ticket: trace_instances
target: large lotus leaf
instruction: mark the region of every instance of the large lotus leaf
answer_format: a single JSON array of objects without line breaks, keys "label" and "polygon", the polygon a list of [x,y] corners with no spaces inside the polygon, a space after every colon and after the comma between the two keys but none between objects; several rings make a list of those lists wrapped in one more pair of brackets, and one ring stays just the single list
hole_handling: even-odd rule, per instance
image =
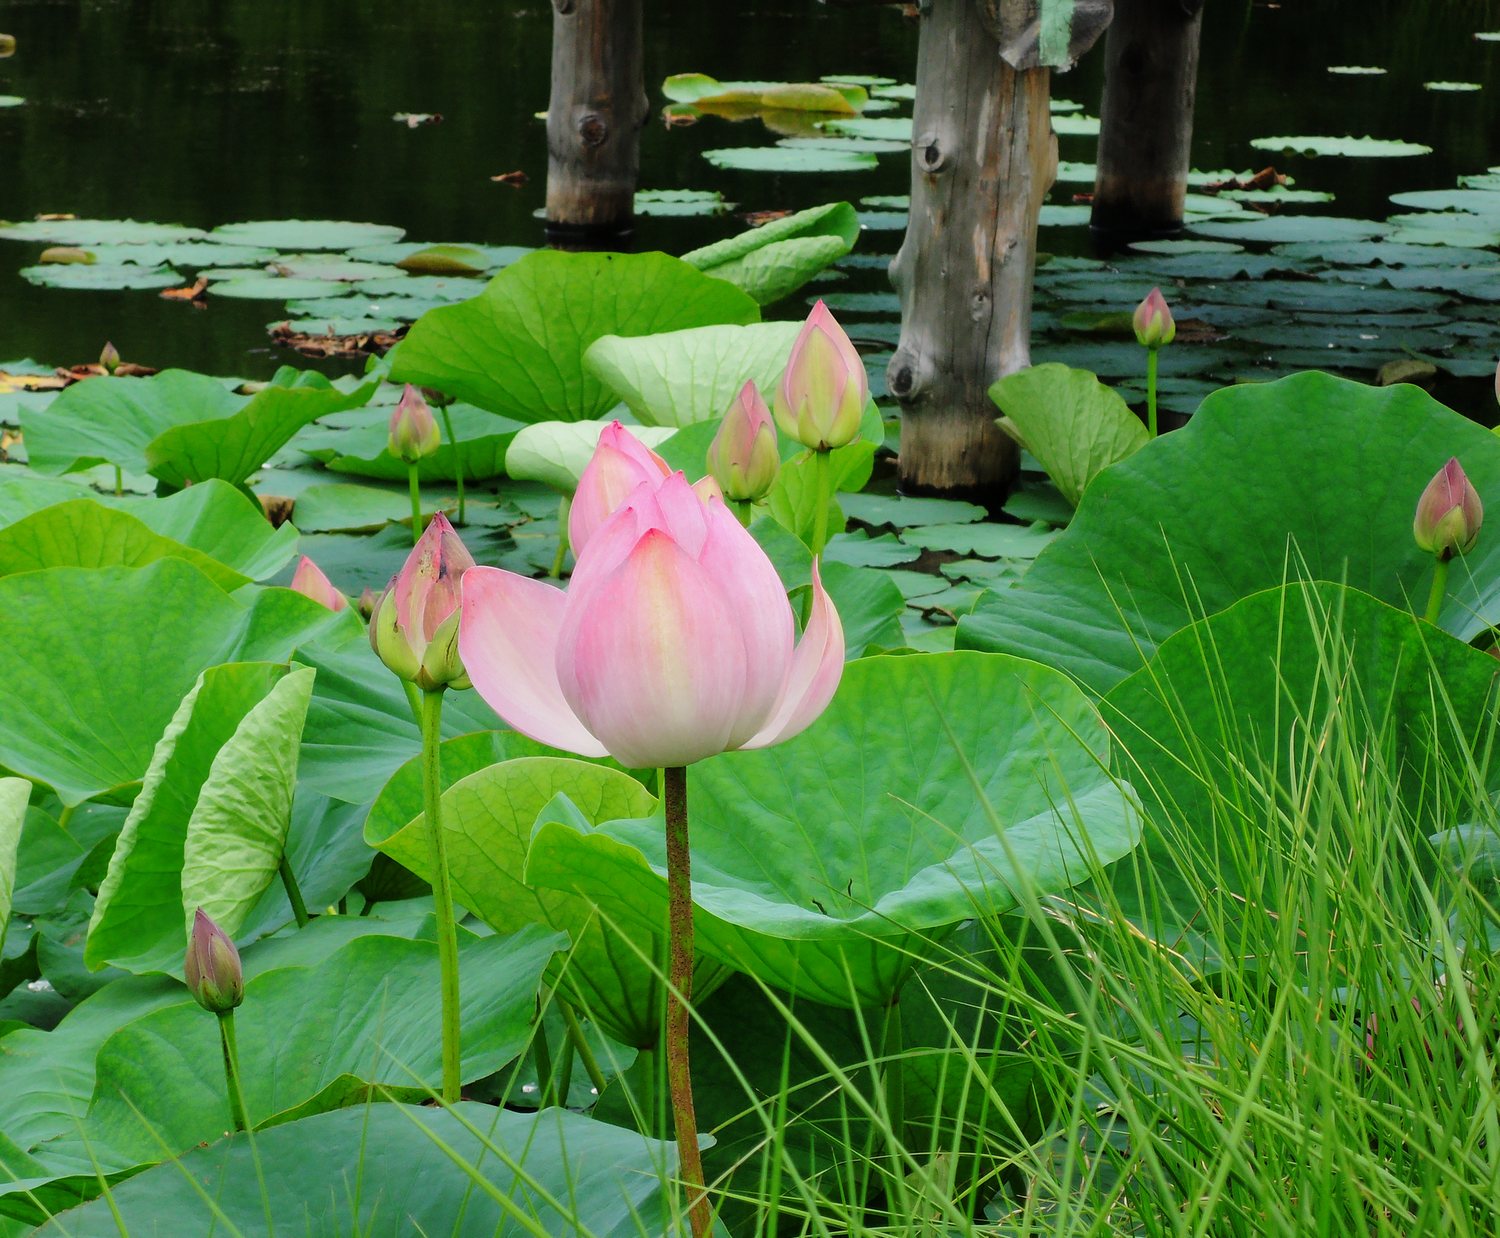
[{"label": "large lotus leaf", "polygon": [[0,776],[0,946],[4,943],[16,883],[18,851],[32,785],[25,779]]},{"label": "large lotus leaf", "polygon": [[1064,497],[1076,507],[1089,482],[1106,467],[1136,452],[1150,440],[1147,429],[1115,391],[1099,382],[1093,373],[1056,364],[1043,364],[1011,374],[992,385],[989,394],[1005,414],[999,425],[1037,459]]},{"label": "large lotus leaf", "polygon": [[129,512],[106,506],[90,498],[82,498],[45,508],[0,530],[0,576],[60,566],[87,567],[142,566],[165,557],[176,557],[193,564],[219,587],[232,591],[250,580],[208,555],[156,533]]},{"label": "large lotus leaf", "polygon": [[[505,458],[505,470],[512,479],[540,481],[564,494],[571,495],[597,446],[599,436],[608,422],[590,421],[545,421],[523,428],[512,441]],[[649,447],[656,448],[673,436],[672,426],[631,427],[631,433]]]},{"label": "large lotus leaf", "polygon": [[768,402],[775,386],[780,380],[801,323],[774,322],[741,326],[710,326],[635,338],[604,336],[589,347],[584,364],[628,405],[636,418],[647,425],[679,427],[696,422],[721,420],[747,380],[753,380]]},{"label": "large lotus leaf", "polygon": [[[242,1138],[224,1139],[116,1186],[111,1197],[68,1211],[37,1232],[50,1238],[116,1238],[124,1224],[133,1233],[152,1233],[168,1217],[176,1233],[265,1233],[268,1207],[277,1230],[310,1238],[339,1238],[353,1231],[370,1238],[404,1238],[412,1234],[440,1234],[460,1238],[512,1238],[540,1234],[574,1234],[602,1238],[634,1238],[643,1233],[667,1233],[671,1227],[668,1185],[678,1169],[676,1146],[558,1108],[525,1115],[465,1101],[447,1110],[399,1104],[371,1104],[303,1118],[257,1135],[253,1147]],[[473,1166],[503,1203],[475,1185],[465,1167]],[[275,1183],[267,1200],[259,1183]]]},{"label": "large lotus leaf", "polygon": [[[284,967],[247,983],[244,1002],[235,1015],[247,1120],[253,1126],[268,1126],[368,1098],[375,1083],[409,1099],[421,1099],[440,1076],[440,1010],[436,943],[374,935],[355,939],[313,967]],[[228,1113],[219,1069],[217,1026],[189,999],[128,1024],[108,1039],[98,1053],[93,1104],[85,1131],[120,1161],[131,1164],[160,1159],[162,1141],[175,1152],[222,1133]],[[462,1078],[466,1083],[500,1070],[524,1049],[535,1014],[537,989],[551,954],[567,945],[562,935],[534,926],[508,936],[461,936],[459,958],[461,978]]]},{"label": "large lotus leaf", "polygon": [[[381,407],[347,414],[303,432],[292,444],[336,472],[403,482],[408,478],[408,463],[388,453],[390,407]],[[504,473],[506,451],[523,424],[468,405],[456,404],[446,410],[448,421],[439,420],[443,440],[438,449],[418,462],[419,480],[430,483],[451,483],[457,474],[455,451],[447,432],[449,423],[460,444],[465,478],[471,482],[487,480]]]},{"label": "large lotus leaf", "polygon": [[150,378],[101,378],[71,385],[44,410],[23,415],[23,430],[31,467],[55,475],[106,463],[140,474],[148,473],[176,488],[217,477],[237,486],[256,471],[304,425],[318,416],[363,404],[375,388],[371,382],[347,394],[331,386],[323,375],[283,367],[267,385],[250,398],[233,395],[219,380],[186,371],[169,370]]},{"label": "large lotus leaf", "polygon": [[849,203],[837,202],[803,210],[683,255],[683,261],[711,275],[741,287],[762,306],[790,294],[853,248],[860,231],[857,213]]},{"label": "large lotus leaf", "polygon": [[392,353],[390,380],[432,386],[478,406],[525,422],[595,419],[615,402],[602,383],[583,367],[583,353],[601,335],[648,335],[692,326],[759,321],[758,307],[746,294],[702,274],[683,262],[663,254],[589,254],[537,251],[499,272],[476,298],[425,313]]},{"label": "large lotus leaf", "polygon": [[[1323,582],[1290,584],[1254,594],[1166,639],[1148,665],[1113,687],[1100,706],[1146,809],[1145,845],[1122,869],[1117,890],[1129,905],[1139,887],[1136,861],[1152,864],[1171,900],[1155,910],[1176,920],[1152,929],[1175,938],[1199,916],[1198,900],[1170,866],[1186,850],[1180,842],[1167,847],[1163,831],[1189,836],[1212,874],[1200,873],[1197,880],[1247,896],[1251,905],[1274,911],[1283,899],[1252,841],[1264,833],[1263,806],[1274,793],[1294,803],[1305,797],[1320,740],[1332,718],[1349,750],[1382,754],[1369,758],[1391,772],[1423,837],[1472,813],[1476,807],[1433,793],[1434,778],[1478,759],[1484,784],[1496,783],[1496,762],[1489,740],[1494,724],[1495,660],[1419,619],[1355,589]],[[1232,792],[1249,781],[1257,788],[1249,804]]]},{"label": "large lotus leaf", "polygon": [[[554,983],[614,1039],[647,1050],[657,1043],[662,996],[657,979],[664,966],[664,923],[628,936],[603,922],[591,903],[577,895],[532,887],[521,877],[534,823],[560,792],[591,823],[652,813],[656,799],[631,776],[606,766],[553,757],[523,757],[492,764],[456,781],[443,795],[443,828],[456,898],[500,932],[539,922],[569,934],[574,949],[555,969]],[[430,858],[417,769],[409,765],[382,793],[366,823],[366,841],[429,880]],[[700,967],[696,991],[705,996],[718,968]]]},{"label": "large lotus leaf", "polygon": [[0,578],[0,614],[6,615],[6,672],[0,679],[0,766],[51,786],[68,805],[112,791],[128,800],[147,769],[156,742],[202,669],[228,661],[282,661],[301,643],[328,629],[358,628],[358,619],[346,612],[337,616],[310,599],[284,589],[264,589],[246,600],[229,597],[193,565],[169,557],[142,568],[55,568]]},{"label": "large lotus leaf", "polygon": [[[1500,506],[1500,443],[1492,433],[1456,414],[1414,386],[1371,387],[1310,371],[1270,383],[1231,387],[1209,395],[1185,429],[1164,436],[1094,480],[1070,525],[1041,553],[1018,587],[987,594],[959,626],[958,645],[1020,654],[1062,668],[1101,693],[1142,666],[1162,641],[1191,622],[1295,575],[1342,581],[1405,609],[1429,593],[1434,559],[1414,544],[1410,525],[1418,496],[1447,458],[1457,455],[1483,500]],[[1465,641],[1500,617],[1500,539],[1485,538],[1451,573],[1440,625]]]},{"label": "large lotus leaf", "polygon": [[[1011,657],[969,654],[873,657],[849,663],[834,701],[810,730],[772,749],[725,754],[694,765],[689,778],[695,919],[701,951],[764,981],[832,1005],[875,1005],[890,1000],[930,942],[979,910],[1000,912],[1014,905],[1022,879],[1042,891],[1060,889],[1085,878],[1088,853],[1109,861],[1130,850],[1138,833],[1127,789],[1109,780],[1107,733],[1082,692],[1058,671]],[[664,829],[661,821],[613,821],[591,831],[557,814],[542,814],[528,855],[526,881],[587,895],[613,916],[652,928],[661,922],[666,900]]]},{"label": "large lotus leaf", "polygon": [[[366,804],[403,764],[421,751],[420,732],[401,684],[376,657],[363,637],[342,642],[324,641],[310,643],[298,649],[295,660],[318,671],[298,762],[301,785],[348,804]],[[442,728],[445,738],[502,727],[503,723],[475,692],[448,691],[444,697]],[[507,732],[506,742],[530,745],[534,742]]]},{"label": "large lotus leaf", "polygon": [[240,663],[208,668],[188,693],[157,744],[141,790],[122,829],[94,907],[84,959],[94,969],[108,962],[132,971],[177,971],[195,908],[203,908],[231,937],[238,934],[253,906],[277,872],[285,842],[296,775],[296,754],[316,672],[265,663]]}]

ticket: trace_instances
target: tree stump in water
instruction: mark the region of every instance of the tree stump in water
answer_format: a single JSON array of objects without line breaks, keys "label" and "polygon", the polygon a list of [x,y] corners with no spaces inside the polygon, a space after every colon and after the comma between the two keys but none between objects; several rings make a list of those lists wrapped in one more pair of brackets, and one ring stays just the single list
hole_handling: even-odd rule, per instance
[{"label": "tree stump in water", "polygon": [[649,108],[643,81],[641,0],[553,0],[554,16],[550,98],[547,125],[549,160],[546,214],[548,238],[564,242],[608,239],[631,231],[639,158],[639,136]]},{"label": "tree stump in water", "polygon": [[991,21],[976,0],[933,0],[922,16],[914,104],[911,206],[907,233],[890,271],[902,305],[902,337],[887,370],[887,386],[902,412],[900,475],[904,491],[965,495],[993,503],[1001,499],[1016,472],[1018,449],[995,425],[999,412],[986,393],[995,379],[1028,365],[1037,218],[1056,171],[1056,147],[1049,116],[1049,68],[1014,69],[1003,58]]},{"label": "tree stump in water", "polygon": [[1101,125],[1091,223],[1094,234],[1110,244],[1171,235],[1181,230],[1189,166],[1203,0],[1117,0],[1115,17],[1105,37],[1105,80],[1100,108]]}]

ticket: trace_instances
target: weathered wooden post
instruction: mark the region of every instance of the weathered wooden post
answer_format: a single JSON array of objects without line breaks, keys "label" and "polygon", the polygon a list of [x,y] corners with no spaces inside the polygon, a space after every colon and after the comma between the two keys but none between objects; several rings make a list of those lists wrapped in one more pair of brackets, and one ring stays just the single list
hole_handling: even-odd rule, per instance
[{"label": "weathered wooden post", "polygon": [[911,205],[907,234],[890,270],[902,304],[902,334],[887,371],[887,387],[902,411],[901,485],[908,492],[960,494],[996,502],[1014,477],[1018,449],[996,426],[997,412],[986,391],[997,378],[1029,364],[1030,319],[1038,213],[1056,172],[1056,146],[1049,115],[1049,68],[1066,67],[1093,42],[1109,20],[1110,0],[926,0],[922,7],[914,111]]},{"label": "weathered wooden post", "polygon": [[1115,16],[1105,39],[1105,78],[1100,107],[1101,125],[1091,223],[1095,235],[1110,243],[1170,235],[1181,230],[1190,154],[1203,0],[1117,0]]},{"label": "weathered wooden post", "polygon": [[548,237],[560,241],[597,239],[626,233],[631,229],[639,159],[639,136],[649,108],[643,80],[642,0],[552,0],[554,15],[550,97],[547,124],[549,159],[546,207]]}]

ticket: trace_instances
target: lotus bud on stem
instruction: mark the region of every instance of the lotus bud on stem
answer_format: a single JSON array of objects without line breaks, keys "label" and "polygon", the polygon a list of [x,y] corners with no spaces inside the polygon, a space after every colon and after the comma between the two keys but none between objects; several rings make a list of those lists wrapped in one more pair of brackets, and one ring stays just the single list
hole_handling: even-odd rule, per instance
[{"label": "lotus bud on stem", "polygon": [[442,421],[443,431],[451,447],[454,460],[454,476],[457,502],[456,525],[462,528],[466,523],[466,508],[465,477],[466,471],[464,446],[454,432],[448,407],[454,402],[453,398],[432,388],[424,388],[423,393],[431,404],[436,408]]},{"label": "lotus bud on stem", "polygon": [[419,461],[437,450],[441,443],[441,435],[428,403],[416,387],[408,383],[390,417],[387,452],[407,463],[409,488],[413,517],[413,543],[417,542],[422,532],[419,473]]},{"label": "lotus bud on stem", "polygon": [[114,376],[121,362],[121,355],[116,347],[112,343],[107,341],[100,354],[99,363],[108,375]]},{"label": "lotus bud on stem", "polygon": [[348,600],[331,582],[324,572],[307,556],[303,555],[299,560],[289,586],[292,590],[312,599],[332,611],[338,612],[347,608]]},{"label": "lotus bud on stem", "polygon": [[709,474],[717,483],[724,499],[744,526],[749,524],[751,505],[764,499],[776,481],[780,468],[775,421],[753,380],[746,382],[726,413],[707,454]]},{"label": "lotus bud on stem", "polygon": [[1158,435],[1157,402],[1157,374],[1159,350],[1172,342],[1175,337],[1175,323],[1169,307],[1159,288],[1154,288],[1135,310],[1132,321],[1136,339],[1147,351],[1148,434],[1153,438]]},{"label": "lotus bud on stem", "polygon": [[1423,617],[1429,622],[1436,624],[1445,593],[1451,558],[1466,554],[1476,546],[1483,519],[1483,507],[1478,495],[1456,458],[1450,458],[1429,482],[1419,499],[1413,521],[1413,536],[1419,548],[1435,555],[1434,577]]},{"label": "lotus bud on stem", "polygon": [[815,557],[821,554],[827,540],[827,507],[833,496],[828,453],[855,440],[869,395],[868,380],[862,360],[840,324],[821,299],[815,305],[793,345],[786,368],[774,396],[774,417],[781,431],[813,453],[814,488],[818,496],[811,549]]},{"label": "lotus bud on stem", "polygon": [[184,977],[190,993],[199,1005],[215,1014],[218,1020],[229,1107],[234,1131],[248,1129],[239,1077],[233,1011],[244,999],[243,971],[238,951],[233,942],[200,907],[195,912],[184,963]]},{"label": "lotus bud on stem", "polygon": [[386,667],[421,694],[416,707],[421,731],[425,825],[429,843],[439,952],[442,1037],[442,1095],[445,1103],[456,1103],[460,1096],[460,1034],[457,929],[441,814],[441,708],[445,689],[469,687],[469,679],[458,651],[459,603],[463,576],[475,563],[442,511],[437,513],[398,573],[376,603],[369,628],[371,646]]}]

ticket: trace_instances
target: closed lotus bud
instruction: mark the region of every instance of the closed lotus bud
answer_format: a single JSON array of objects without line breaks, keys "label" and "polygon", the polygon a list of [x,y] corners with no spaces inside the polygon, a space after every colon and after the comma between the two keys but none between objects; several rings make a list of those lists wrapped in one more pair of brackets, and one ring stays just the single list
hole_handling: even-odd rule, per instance
[{"label": "closed lotus bud", "polygon": [[369,628],[370,641],[377,655],[394,674],[428,692],[447,687],[467,688],[470,684],[457,651],[457,633],[461,578],[475,562],[442,512],[435,515],[403,566],[376,603]]},{"label": "closed lotus bud", "polygon": [[775,423],[754,381],[747,381],[731,405],[707,453],[707,462],[711,474],[718,482],[726,498],[738,502],[753,502],[765,497],[776,480],[780,467]]},{"label": "closed lotus bud", "polygon": [[241,1004],[244,994],[244,982],[240,956],[232,940],[199,908],[195,912],[185,959],[184,974],[187,985],[194,999],[206,1009],[218,1014],[228,1012]]},{"label": "closed lotus bud", "polygon": [[362,591],[356,602],[356,607],[360,615],[368,621],[373,615],[381,595],[367,585]]},{"label": "closed lotus bud", "polygon": [[348,599],[333,586],[327,577],[310,558],[304,555],[300,559],[290,583],[290,588],[318,602],[334,612],[343,611],[348,605]]},{"label": "closed lotus bud", "polygon": [[1136,309],[1133,316],[1133,324],[1135,335],[1139,344],[1154,351],[1172,342],[1175,337],[1175,323],[1169,307],[1159,288],[1154,288]]},{"label": "closed lotus bud", "polygon": [[437,422],[427,402],[415,386],[407,384],[400,399],[392,413],[389,425],[388,452],[409,464],[414,463],[436,451],[442,442]]},{"label": "closed lotus bud", "polygon": [[1413,524],[1414,537],[1419,547],[1443,560],[1467,553],[1476,544],[1483,518],[1482,503],[1456,458],[1450,458],[1428,484],[1419,499]]},{"label": "closed lotus bud", "polygon": [[121,355],[112,342],[106,342],[100,354],[99,363],[108,375],[114,375],[121,362]]},{"label": "closed lotus bud", "polygon": [[818,300],[792,347],[788,363],[774,398],[775,421],[784,434],[814,451],[825,451],[848,444],[857,437],[868,396],[868,381],[862,360],[850,340],[824,303]]}]

